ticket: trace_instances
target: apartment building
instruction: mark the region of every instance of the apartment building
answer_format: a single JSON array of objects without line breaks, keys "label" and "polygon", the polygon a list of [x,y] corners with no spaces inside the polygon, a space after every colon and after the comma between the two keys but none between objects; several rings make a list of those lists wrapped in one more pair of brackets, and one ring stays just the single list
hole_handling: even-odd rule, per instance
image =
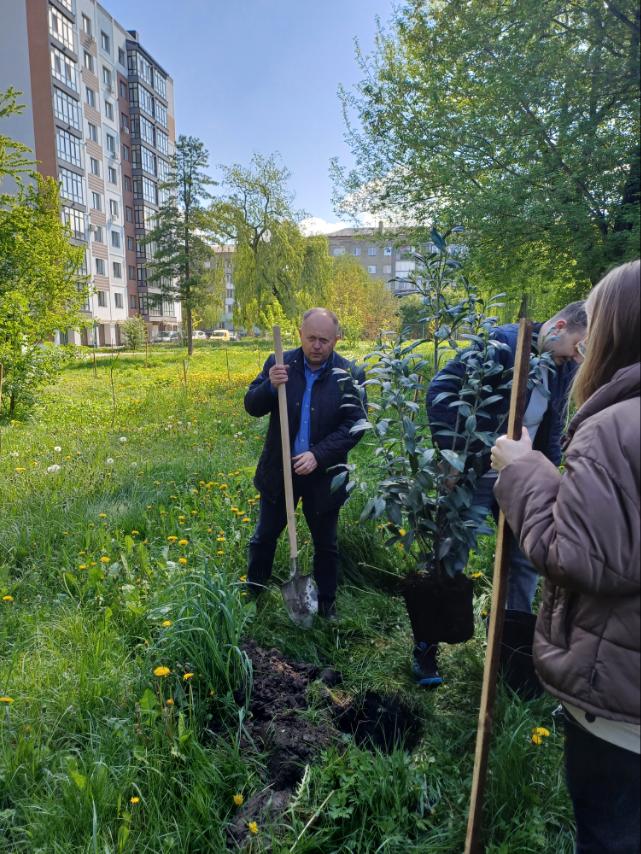
[{"label": "apartment building", "polygon": [[180,304],[162,298],[161,289],[149,281],[147,265],[154,247],[142,244],[163,198],[159,184],[167,177],[175,142],[172,78],[141,44],[137,31],[124,29],[96,0],[0,0],[0,90],[12,86],[22,91],[21,101],[27,105],[23,115],[7,120],[4,132],[33,149],[41,173],[59,180],[62,206],[61,215],[71,228],[73,242],[85,247],[85,274],[90,276],[91,294],[85,307],[86,328],[60,333],[57,340],[100,346],[117,346],[121,344],[120,325],[128,316],[142,315],[152,338],[161,331],[176,329],[180,323]]},{"label": "apartment building", "polygon": [[414,247],[407,245],[399,245],[399,235],[393,236],[383,231],[381,223],[378,229],[361,227],[341,229],[326,235],[328,241],[330,255],[337,257],[344,255],[350,255],[356,259],[369,275],[386,283],[395,294],[400,295],[411,292],[413,288],[410,278],[416,263],[408,256]]}]

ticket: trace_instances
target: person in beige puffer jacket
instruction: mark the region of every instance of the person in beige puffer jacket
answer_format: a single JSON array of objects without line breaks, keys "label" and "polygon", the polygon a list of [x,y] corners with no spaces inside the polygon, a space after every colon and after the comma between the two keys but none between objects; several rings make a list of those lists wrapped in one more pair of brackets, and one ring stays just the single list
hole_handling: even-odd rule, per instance
[{"label": "person in beige puffer jacket", "polygon": [[534,653],[535,667],[546,689],[562,701],[565,712],[565,749],[566,779],[573,804],[577,828],[576,854],[637,854],[641,849],[640,812],[640,646],[641,558],[640,485],[641,463],[640,357],[641,289],[639,260],[614,269],[593,289],[586,303],[589,323],[584,362],[574,382],[573,397],[579,408],[569,426],[564,473],[538,452],[533,450],[526,431],[519,442],[500,437],[492,450],[492,467],[500,473],[494,494],[524,552],[546,580],[535,634]]}]

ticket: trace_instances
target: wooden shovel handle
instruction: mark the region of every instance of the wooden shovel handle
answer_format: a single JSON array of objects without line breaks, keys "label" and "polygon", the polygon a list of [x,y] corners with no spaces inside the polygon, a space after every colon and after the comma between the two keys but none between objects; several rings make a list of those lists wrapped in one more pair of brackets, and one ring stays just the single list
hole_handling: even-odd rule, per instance
[{"label": "wooden shovel handle", "polygon": [[[473,775],[464,854],[479,854],[483,849],[481,839],[482,816],[491,734],[493,723],[500,655],[500,645],[502,639],[508,578],[510,532],[504,513],[500,511],[497,531],[491,604],[478,724]],[[520,439],[527,392],[532,334],[532,322],[525,317],[522,308],[513,375],[507,430],[507,436],[511,439]]]},{"label": "wooden shovel handle", "polygon": [[[280,384],[277,388],[280,422],[281,442],[287,524],[288,535],[291,559],[296,559],[298,553],[292,475],[292,466],[286,392],[286,384]],[[284,365],[280,326],[276,325],[273,328],[274,347],[276,365]]]}]

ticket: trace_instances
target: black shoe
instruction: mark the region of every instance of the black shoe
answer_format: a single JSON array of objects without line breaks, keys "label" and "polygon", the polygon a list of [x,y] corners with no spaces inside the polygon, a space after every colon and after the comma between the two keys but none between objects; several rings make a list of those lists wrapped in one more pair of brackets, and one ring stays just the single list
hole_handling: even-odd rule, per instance
[{"label": "black shoe", "polygon": [[243,597],[256,602],[260,596],[267,590],[267,585],[263,583],[253,582],[249,580],[243,584],[241,588],[241,593]]},{"label": "black shoe", "polygon": [[444,682],[438,671],[437,658],[438,644],[429,644],[426,642],[418,642],[414,648],[412,667],[412,672],[416,681],[419,686],[429,688],[434,688],[439,686]]},{"label": "black shoe", "polygon": [[338,621],[338,618],[335,600],[319,600],[318,605],[318,615],[329,622],[334,623]]}]

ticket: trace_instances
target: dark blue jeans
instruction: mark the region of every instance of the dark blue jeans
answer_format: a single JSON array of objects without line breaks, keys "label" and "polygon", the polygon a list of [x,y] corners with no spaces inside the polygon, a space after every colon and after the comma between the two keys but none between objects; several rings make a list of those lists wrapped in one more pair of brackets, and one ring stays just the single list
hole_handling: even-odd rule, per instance
[{"label": "dark blue jeans", "polygon": [[577,829],[575,854],[638,854],[641,850],[640,812],[640,774],[641,760],[638,754],[621,748],[589,733],[566,712],[564,716],[566,781],[573,805]]},{"label": "dark blue jeans", "polygon": [[[302,498],[303,512],[311,534],[314,548],[313,570],[320,600],[329,602],[334,600],[337,586],[337,567],[338,561],[337,532],[339,508],[324,513],[318,505],[312,492],[306,493],[305,478],[294,476],[294,493],[295,505]],[[287,525],[284,497],[275,502],[268,499],[261,495],[259,518],[256,528],[250,540],[249,549],[248,581],[252,584],[263,585],[269,580],[278,538]]]}]

